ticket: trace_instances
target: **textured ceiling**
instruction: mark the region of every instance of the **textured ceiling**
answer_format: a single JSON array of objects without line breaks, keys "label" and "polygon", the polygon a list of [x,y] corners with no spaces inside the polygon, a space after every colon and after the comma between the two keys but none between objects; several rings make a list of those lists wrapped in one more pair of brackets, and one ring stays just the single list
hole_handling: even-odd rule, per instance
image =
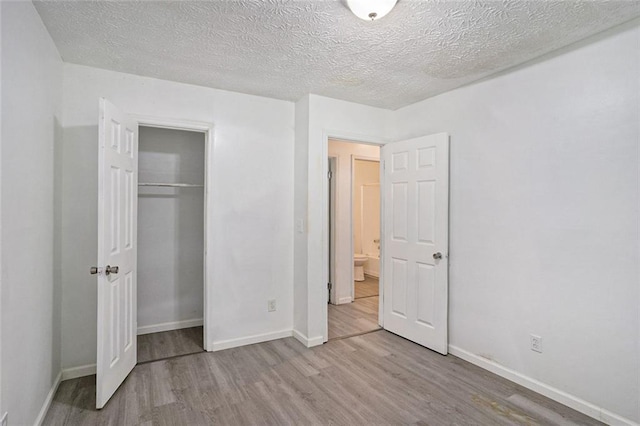
[{"label": "textured ceiling", "polygon": [[294,101],[310,93],[386,108],[395,109],[452,89],[564,46],[640,15],[640,2],[635,0],[609,1],[488,0],[482,1],[401,0],[388,16],[371,23],[354,17],[341,0],[247,0],[221,1],[138,1],[118,2],[96,1],[54,1],[34,2],[65,61],[129,73]]}]

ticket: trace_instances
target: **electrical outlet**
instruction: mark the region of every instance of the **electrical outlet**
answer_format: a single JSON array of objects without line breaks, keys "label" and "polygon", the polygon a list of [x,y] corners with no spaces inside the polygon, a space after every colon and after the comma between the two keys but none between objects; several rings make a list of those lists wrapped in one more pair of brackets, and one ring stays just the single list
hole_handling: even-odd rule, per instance
[{"label": "electrical outlet", "polygon": [[531,350],[537,352],[542,353],[542,338],[539,336],[531,334],[530,337],[530,342]]},{"label": "electrical outlet", "polygon": [[272,312],[276,311],[276,300],[274,299],[270,299],[272,300],[268,300],[268,312]]},{"label": "electrical outlet", "polygon": [[0,422],[1,426],[8,426],[8,412],[5,412],[0,420]]}]

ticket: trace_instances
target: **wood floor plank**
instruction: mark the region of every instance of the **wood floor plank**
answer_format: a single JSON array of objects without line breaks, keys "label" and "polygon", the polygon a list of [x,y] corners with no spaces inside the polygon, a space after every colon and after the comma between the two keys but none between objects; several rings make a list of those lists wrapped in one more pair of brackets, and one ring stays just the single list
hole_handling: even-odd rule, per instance
[{"label": "wood floor plank", "polygon": [[308,349],[292,338],[284,339],[212,353],[201,353],[138,365],[102,410],[95,410],[95,375],[62,382],[44,421],[45,425],[330,425],[406,424],[435,426],[462,425],[596,425],[601,423],[451,355],[443,356],[385,331],[377,331],[366,335],[331,341],[324,345]]},{"label": "wood floor plank", "polygon": [[360,282],[356,281],[354,283],[355,290],[355,294],[354,298],[357,299],[379,295],[379,279],[365,274],[365,280]]},{"label": "wood floor plank", "polygon": [[182,355],[195,353],[204,351],[203,347],[203,327],[200,326],[162,332],[146,334],[137,336],[137,362],[140,363]]},{"label": "wood floor plank", "polygon": [[329,339],[344,337],[379,329],[378,320],[378,296],[357,299],[351,303],[336,305],[328,305],[328,335]]}]

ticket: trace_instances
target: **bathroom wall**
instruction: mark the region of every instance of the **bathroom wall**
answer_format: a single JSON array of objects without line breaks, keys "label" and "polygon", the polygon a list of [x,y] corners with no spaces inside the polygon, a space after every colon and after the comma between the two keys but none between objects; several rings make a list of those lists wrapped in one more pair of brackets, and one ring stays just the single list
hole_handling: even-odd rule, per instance
[{"label": "bathroom wall", "polygon": [[[372,254],[376,253],[377,245],[372,239],[380,239],[379,199],[376,207],[375,198],[365,200],[363,196],[363,191],[377,191],[372,188],[364,189],[363,184],[380,184],[380,165],[379,161],[375,161],[355,160],[354,164],[353,183],[353,235],[354,253]],[[362,239],[368,236],[367,242]],[[377,218],[377,230],[376,227],[376,216]],[[376,190],[379,192],[379,185]],[[364,228],[365,224],[368,228]]]},{"label": "bathroom wall", "polygon": [[[138,332],[143,333],[173,328],[182,328],[201,324],[203,316],[204,198],[204,188],[143,187],[138,192]],[[204,184],[205,133],[147,127],[139,127],[139,182],[155,182]]]},{"label": "bathroom wall", "polygon": [[335,242],[336,248],[335,257],[335,283],[336,295],[335,300],[336,304],[349,303],[353,300],[352,290],[353,286],[353,277],[352,273],[354,248],[353,243],[353,235],[351,229],[352,216],[351,207],[352,173],[351,161],[353,155],[379,159],[380,146],[353,143],[329,139],[328,151],[329,157],[337,157],[337,168],[334,172],[336,183],[336,199]]}]

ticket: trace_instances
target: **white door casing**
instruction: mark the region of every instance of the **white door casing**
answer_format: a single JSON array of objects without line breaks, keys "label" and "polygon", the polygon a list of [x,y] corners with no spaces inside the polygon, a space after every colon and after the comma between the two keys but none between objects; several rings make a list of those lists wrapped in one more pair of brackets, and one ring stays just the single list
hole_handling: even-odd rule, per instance
[{"label": "white door casing", "polygon": [[383,145],[382,156],[384,162],[383,205],[384,229],[383,242],[384,328],[417,343],[443,354],[447,354],[448,338],[448,220],[449,138],[446,132]]},{"label": "white door casing", "polygon": [[[98,264],[97,359],[96,408],[102,408],[135,366],[137,358],[136,332],[137,326],[136,284],[137,264],[137,191],[138,169],[138,126],[106,99],[100,98],[99,132],[98,239]],[[118,273],[106,274],[106,265],[119,267]]]}]

